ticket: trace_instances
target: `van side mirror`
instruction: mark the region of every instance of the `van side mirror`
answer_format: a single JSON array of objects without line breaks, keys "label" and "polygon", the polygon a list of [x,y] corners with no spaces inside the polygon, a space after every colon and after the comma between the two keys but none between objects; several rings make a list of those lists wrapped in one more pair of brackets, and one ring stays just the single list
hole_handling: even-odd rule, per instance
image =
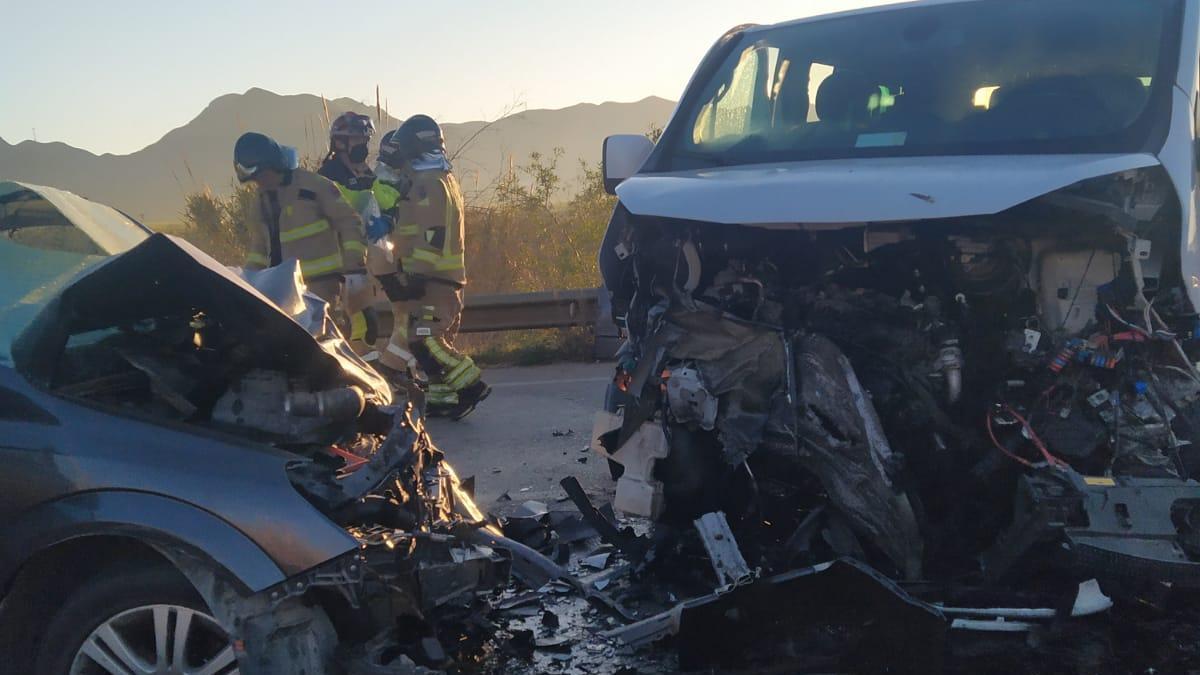
[{"label": "van side mirror", "polygon": [[629,134],[608,136],[603,143],[602,164],[605,191],[609,194],[614,194],[618,185],[626,179],[637,173],[652,152],[655,143],[643,135]]}]

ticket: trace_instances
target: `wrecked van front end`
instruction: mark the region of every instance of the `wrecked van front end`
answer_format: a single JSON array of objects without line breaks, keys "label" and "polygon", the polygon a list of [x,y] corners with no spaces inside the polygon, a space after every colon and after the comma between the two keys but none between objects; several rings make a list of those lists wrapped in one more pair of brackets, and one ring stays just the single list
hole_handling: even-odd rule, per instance
[{"label": "wrecked van front end", "polygon": [[[7,491],[0,572],[6,586],[5,631],[37,631],[45,602],[58,592],[69,605],[72,590],[98,587],[112,570],[167,564],[198,592],[202,604],[178,610],[155,598],[153,625],[133,622],[141,606],[104,621],[83,644],[40,645],[35,632],[24,646],[44,665],[48,649],[74,654],[70,672],[130,672],[167,666],[225,673],[409,673],[475,657],[480,592],[508,582],[509,557],[479,534],[487,525],[420,421],[393,403],[387,383],[355,355],[330,321],[322,301],[306,293],[295,264],[252,273],[226,268],[182,240],[148,232],[112,210],[54,189],[10,183],[0,186],[5,257],[0,379],[8,437],[0,443],[12,489]],[[198,612],[219,629],[205,639],[228,646],[205,657],[185,622],[173,629],[174,656],[154,649],[160,612]],[[63,572],[51,572],[59,550],[74,558]]]},{"label": "wrecked van front end", "polygon": [[[860,560],[935,605],[1006,603],[1055,607],[1091,578],[1109,595],[1152,603],[1200,583],[1194,524],[1200,497],[1200,396],[1195,179],[1191,104],[1195,97],[1197,4],[1188,2],[1040,3],[1036,6],[981,2],[920,3],[730,32],[704,60],[662,138],[639,171],[616,188],[620,200],[599,258],[617,319],[628,332],[608,409],[597,418],[593,445],[618,465],[616,507],[712,547],[703,520],[721,513],[749,566],[773,573],[843,559]],[[997,632],[1034,630],[1018,616],[946,611],[950,628]],[[1025,35],[1018,48],[997,36]]]},{"label": "wrecked van front end", "polygon": [[[906,578],[920,578],[927,555],[917,519],[965,518],[979,526],[968,506],[983,496],[973,478],[989,482],[1021,470],[1185,480],[1193,469],[1188,421],[1200,390],[1188,353],[1195,318],[1183,286],[1146,273],[1154,239],[1130,217],[1120,224],[1106,222],[1108,206],[1095,193],[1166,176],[1159,168],[1090,180],[995,215],[940,219],[937,223],[843,227],[823,231],[751,228],[657,219],[650,226],[631,225],[638,274],[681,286],[646,289],[652,307],[630,306],[631,343],[621,358],[630,402],[599,438],[619,461],[626,445],[661,445],[654,463],[629,462],[618,486],[618,505],[654,518],[693,518],[741,495],[745,505],[762,501],[763,481],[789,483],[801,493],[827,493],[841,515]],[[1160,202],[1145,209],[1157,215],[1169,207]],[[700,267],[716,265],[707,285]],[[820,484],[803,486],[802,475],[811,474]]]}]

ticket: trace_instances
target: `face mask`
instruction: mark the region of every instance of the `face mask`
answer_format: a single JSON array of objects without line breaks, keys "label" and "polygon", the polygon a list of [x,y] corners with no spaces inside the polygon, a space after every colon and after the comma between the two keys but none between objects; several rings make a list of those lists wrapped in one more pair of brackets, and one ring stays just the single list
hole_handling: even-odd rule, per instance
[{"label": "face mask", "polygon": [[352,163],[362,163],[367,159],[368,153],[368,146],[364,144],[362,145],[357,145],[351,148],[348,153],[348,157]]}]

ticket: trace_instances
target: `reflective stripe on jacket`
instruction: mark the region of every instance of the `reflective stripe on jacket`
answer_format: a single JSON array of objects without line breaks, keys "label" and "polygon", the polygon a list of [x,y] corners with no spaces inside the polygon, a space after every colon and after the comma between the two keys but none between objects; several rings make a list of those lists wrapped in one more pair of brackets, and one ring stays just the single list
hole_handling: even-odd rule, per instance
[{"label": "reflective stripe on jacket", "polygon": [[456,180],[451,173],[437,170],[411,172],[412,186],[406,199],[399,202],[395,211],[395,227],[393,239],[406,272],[462,284],[466,283],[463,197]]},{"label": "reflective stripe on jacket", "polygon": [[393,229],[389,237],[393,247],[392,254],[400,270],[407,272],[407,259],[411,257],[415,237],[419,232],[419,228],[411,223],[402,223],[397,219],[409,217],[405,204],[411,185],[407,182],[403,185],[394,185],[381,179],[376,181],[373,190],[382,212],[392,219]]},{"label": "reflective stripe on jacket", "polygon": [[361,270],[365,263],[366,246],[360,215],[343,199],[337,185],[310,171],[298,169],[286,175],[282,184],[275,192],[279,210],[276,214],[267,192],[261,190],[249,225],[251,241],[246,261],[247,267],[267,267],[272,259],[270,221],[278,218],[279,259],[298,259],[305,278],[311,279],[334,274],[343,274]]}]

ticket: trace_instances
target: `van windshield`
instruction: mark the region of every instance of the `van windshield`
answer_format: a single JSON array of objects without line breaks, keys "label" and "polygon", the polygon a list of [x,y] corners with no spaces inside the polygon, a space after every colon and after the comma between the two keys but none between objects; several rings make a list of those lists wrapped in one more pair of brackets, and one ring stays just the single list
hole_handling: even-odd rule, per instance
[{"label": "van windshield", "polygon": [[718,66],[698,75],[666,137],[666,170],[824,158],[931,155],[1130,152],[1142,150],[1169,119],[1170,94],[1180,37],[1181,9],[1179,0],[983,0],[896,9],[749,30],[737,37]]}]

